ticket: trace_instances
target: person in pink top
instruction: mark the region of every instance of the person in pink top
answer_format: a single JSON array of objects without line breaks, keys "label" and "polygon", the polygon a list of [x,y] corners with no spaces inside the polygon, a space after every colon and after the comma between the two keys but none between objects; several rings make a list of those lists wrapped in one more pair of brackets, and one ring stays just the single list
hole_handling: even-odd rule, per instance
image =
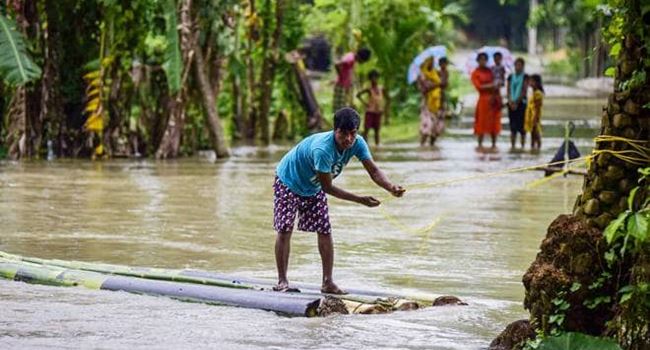
[{"label": "person in pink top", "polygon": [[337,72],[337,79],[334,88],[333,111],[335,112],[341,108],[352,106],[353,102],[353,95],[352,91],[354,74],[354,67],[357,62],[363,63],[369,60],[371,53],[369,49],[365,48],[361,48],[355,52],[349,52],[341,57],[341,59],[334,64]]}]

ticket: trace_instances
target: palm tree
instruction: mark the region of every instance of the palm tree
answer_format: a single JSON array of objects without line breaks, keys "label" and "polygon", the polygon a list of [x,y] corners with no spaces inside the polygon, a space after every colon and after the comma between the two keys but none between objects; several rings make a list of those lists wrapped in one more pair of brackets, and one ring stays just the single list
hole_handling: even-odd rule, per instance
[{"label": "palm tree", "polygon": [[[646,239],[636,252],[621,253],[619,249],[611,250],[603,236],[603,230],[628,207],[629,193],[641,177],[639,169],[650,166],[650,154],[648,150],[650,135],[650,60],[650,7],[641,0],[619,0],[613,2],[613,16],[607,31],[611,38],[612,52],[616,57],[614,92],[610,96],[602,117],[601,135],[597,138],[592,161],[585,179],[582,193],[577,199],[573,216],[559,216],[550,226],[540,252],[524,277],[526,292],[524,304],[531,313],[531,319],[538,328],[546,332],[553,330],[576,331],[598,335],[616,334],[621,345],[629,349],[647,349],[650,345],[650,307],[647,303],[648,295],[627,303],[621,301],[619,290],[622,286],[647,286],[650,282],[650,240]],[[635,197],[637,202],[647,206],[647,191],[639,190]],[[611,254],[618,256],[618,262],[612,267],[607,262],[613,259]],[[644,227],[647,235],[647,221]],[[563,305],[560,311],[557,305]]]}]

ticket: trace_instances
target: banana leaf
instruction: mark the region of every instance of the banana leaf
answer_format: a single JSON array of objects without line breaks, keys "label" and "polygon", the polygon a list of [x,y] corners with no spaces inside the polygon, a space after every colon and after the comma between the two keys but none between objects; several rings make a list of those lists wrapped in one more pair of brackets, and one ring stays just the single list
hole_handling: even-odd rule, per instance
[{"label": "banana leaf", "polygon": [[40,78],[42,72],[40,67],[34,63],[27,52],[25,42],[22,36],[15,29],[15,23],[0,14],[0,75],[6,84],[13,86],[20,86]]}]

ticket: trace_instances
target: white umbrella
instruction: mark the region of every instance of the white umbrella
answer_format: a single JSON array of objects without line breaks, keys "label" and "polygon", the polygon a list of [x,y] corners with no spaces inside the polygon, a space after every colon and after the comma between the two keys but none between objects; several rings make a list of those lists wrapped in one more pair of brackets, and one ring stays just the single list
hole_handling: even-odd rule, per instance
[{"label": "white umbrella", "polygon": [[479,53],[483,53],[487,54],[488,58],[487,66],[491,68],[494,64],[494,60],[493,57],[494,53],[499,52],[502,54],[502,64],[505,68],[507,72],[512,72],[514,65],[514,59],[510,51],[506,48],[498,46],[483,46],[474,52],[474,54],[469,57],[465,64],[465,71],[469,76],[477,66],[478,68],[478,63],[476,59]]},{"label": "white umbrella", "polygon": [[420,72],[420,67],[424,61],[430,57],[434,57],[434,65],[437,69],[438,65],[438,60],[442,57],[446,57],[447,53],[446,51],[446,47],[442,45],[436,45],[428,48],[416,56],[410,65],[407,74],[407,82],[410,84],[414,82],[417,78]]}]

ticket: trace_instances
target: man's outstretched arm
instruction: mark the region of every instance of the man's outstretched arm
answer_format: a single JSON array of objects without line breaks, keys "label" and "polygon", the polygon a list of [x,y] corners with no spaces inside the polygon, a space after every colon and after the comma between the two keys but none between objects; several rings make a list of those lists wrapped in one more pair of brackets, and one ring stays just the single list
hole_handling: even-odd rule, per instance
[{"label": "man's outstretched arm", "polygon": [[391,183],[382,170],[377,167],[376,163],[371,159],[367,159],[361,162],[371,178],[376,184],[392,194],[397,197],[401,197],[406,190],[401,186]]},{"label": "man's outstretched arm", "polygon": [[377,207],[380,203],[378,200],[371,196],[359,196],[335,186],[332,183],[332,177],[330,173],[324,173],[318,172],[317,175],[321,185],[321,187],[324,192],[337,198],[354,202],[365,205],[369,207]]}]

